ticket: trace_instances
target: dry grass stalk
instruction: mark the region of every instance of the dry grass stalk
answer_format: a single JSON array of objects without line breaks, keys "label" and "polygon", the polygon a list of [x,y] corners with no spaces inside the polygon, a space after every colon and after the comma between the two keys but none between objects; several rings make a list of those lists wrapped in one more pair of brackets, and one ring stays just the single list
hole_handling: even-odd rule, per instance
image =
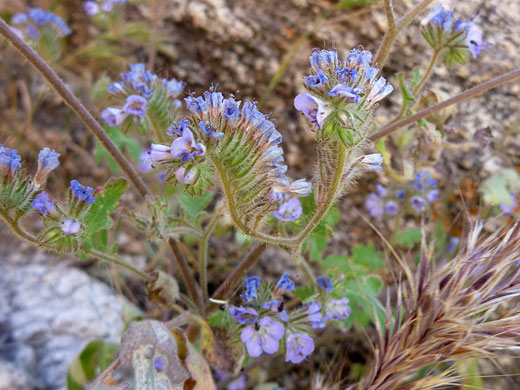
[{"label": "dry grass stalk", "polygon": [[[477,223],[468,236],[465,246],[453,260],[435,270],[432,251],[428,251],[424,242],[422,256],[412,283],[399,282],[397,304],[394,311],[388,303],[384,329],[377,323],[378,339],[374,364],[369,368],[365,377],[357,386],[357,390],[423,390],[440,388],[460,381],[453,369],[444,372],[428,375],[420,379],[415,378],[418,369],[444,362],[476,357],[491,357],[500,351],[517,349],[520,341],[520,303],[514,298],[520,295],[520,267],[515,262],[520,259],[520,222],[511,227],[505,227],[486,238],[482,238],[482,223]],[[500,305],[507,307],[498,314],[495,309]]]}]

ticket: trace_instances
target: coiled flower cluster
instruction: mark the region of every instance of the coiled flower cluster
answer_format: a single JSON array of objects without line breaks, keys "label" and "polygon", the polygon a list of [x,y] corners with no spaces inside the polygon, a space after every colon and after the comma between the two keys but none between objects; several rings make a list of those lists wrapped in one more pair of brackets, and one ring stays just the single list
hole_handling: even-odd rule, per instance
[{"label": "coiled flower cluster", "polygon": [[43,35],[48,35],[50,31],[58,37],[62,37],[71,34],[71,30],[63,19],[51,12],[38,8],[30,8],[27,13],[20,13],[16,14],[12,17],[11,22],[16,28],[22,37],[27,37],[33,40],[40,40]]},{"label": "coiled flower cluster", "polygon": [[334,288],[329,278],[322,277],[318,278],[317,282],[320,288],[320,293],[317,299],[303,304],[287,312],[285,305],[290,298],[290,293],[295,290],[295,285],[288,274],[284,274],[275,286],[268,284],[262,286],[258,277],[246,277],[244,284],[245,288],[242,294],[243,306],[230,306],[229,313],[236,323],[235,327],[232,331],[240,335],[240,339],[245,345],[248,354],[252,357],[259,357],[262,353],[273,354],[280,349],[280,340],[285,347],[287,362],[300,363],[314,351],[315,346],[311,330],[325,327],[325,320],[344,320],[350,316],[350,310],[348,298],[332,299],[329,294]]}]

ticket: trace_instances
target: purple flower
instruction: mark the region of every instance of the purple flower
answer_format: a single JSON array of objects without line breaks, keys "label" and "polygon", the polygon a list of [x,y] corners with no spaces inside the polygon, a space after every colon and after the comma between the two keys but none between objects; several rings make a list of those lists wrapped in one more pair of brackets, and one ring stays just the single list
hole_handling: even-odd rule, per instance
[{"label": "purple flower", "polygon": [[91,196],[93,192],[93,188],[87,186],[83,186],[76,180],[72,180],[70,183],[71,187],[71,191],[74,196],[80,201],[84,201],[89,205],[93,203],[93,202],[97,199]]},{"label": "purple flower", "polygon": [[18,13],[14,15],[13,15],[11,19],[11,24],[15,24],[15,25],[19,24],[23,24],[27,22],[28,20],[27,15],[23,13]]},{"label": "purple flower", "polygon": [[184,119],[176,123],[174,123],[169,127],[167,132],[165,133],[168,135],[172,137],[181,136],[184,130],[188,128],[190,124],[189,120]]},{"label": "purple flower", "polygon": [[123,84],[124,83],[118,82],[112,82],[107,89],[108,92],[115,95],[123,93],[125,93],[125,88]]},{"label": "purple flower", "polygon": [[372,217],[376,217],[381,216],[384,214],[384,203],[382,199],[376,194],[374,193],[370,193],[367,198],[365,202],[365,207]]},{"label": "purple flower", "polygon": [[313,75],[305,77],[306,84],[310,87],[320,87],[327,83],[328,79],[328,78],[323,72],[321,69],[317,69],[317,75]]},{"label": "purple flower", "polygon": [[302,207],[300,201],[296,198],[291,198],[289,201],[282,203],[278,210],[273,211],[273,215],[279,220],[284,222],[289,221],[293,221],[297,219],[301,216],[302,212]]},{"label": "purple flower", "polygon": [[294,105],[296,109],[300,111],[311,120],[311,123],[316,123],[318,127],[321,131],[326,119],[331,112],[331,110],[328,106],[328,104],[317,98],[312,95],[306,93],[297,95],[294,100]]},{"label": "purple flower", "polygon": [[309,355],[314,351],[314,344],[313,340],[309,335],[302,333],[292,333],[287,337],[286,346],[286,362],[291,362],[296,364],[300,363]]},{"label": "purple flower", "polygon": [[337,50],[333,49],[334,50],[322,50],[315,48],[312,52],[311,56],[309,58],[310,63],[313,68],[316,69],[324,67],[337,67],[338,61]]},{"label": "purple flower", "polygon": [[404,199],[405,195],[405,193],[403,189],[398,189],[396,193],[397,198],[400,199]]},{"label": "purple flower", "polygon": [[0,171],[3,177],[8,175],[8,174],[12,175],[17,170],[21,167],[21,157],[18,155],[16,150],[9,149],[0,145]]},{"label": "purple flower", "polygon": [[35,40],[39,40],[40,39],[40,35],[38,30],[35,26],[29,25],[31,26],[27,26],[25,30],[26,34],[31,38]]},{"label": "purple flower", "polygon": [[427,189],[431,187],[436,187],[438,183],[437,182],[437,181],[432,178],[429,172],[425,171],[426,172],[420,173],[418,172],[415,179],[413,183],[414,187],[417,191],[422,191]]},{"label": "purple flower", "polygon": [[46,215],[55,211],[56,209],[52,201],[48,196],[49,195],[45,192],[40,192],[35,198],[31,204],[31,208],[32,207],[39,211],[44,215]]},{"label": "purple flower", "polygon": [[365,168],[371,170],[376,170],[381,169],[381,166],[384,161],[384,160],[381,154],[377,153],[375,154],[366,155],[361,159],[360,164]]},{"label": "purple flower", "polygon": [[254,309],[250,308],[240,307],[236,307],[232,305],[229,309],[230,314],[237,322],[241,324],[252,323],[256,321],[258,317],[258,313]]},{"label": "purple flower", "polygon": [[86,14],[90,16],[93,16],[99,13],[99,6],[93,1],[86,1],[84,4],[83,8]]},{"label": "purple flower", "polygon": [[318,277],[316,281],[317,281],[317,283],[322,290],[330,292],[334,290],[334,287],[331,282],[331,279],[327,277]]},{"label": "purple flower", "polygon": [[326,308],[325,319],[328,320],[343,320],[349,317],[351,312],[351,308],[349,306],[349,298],[343,298],[338,300],[333,300],[328,303]]},{"label": "purple flower", "polygon": [[187,128],[183,130],[182,136],[176,139],[172,143],[170,153],[175,158],[180,158],[183,163],[189,160],[193,160],[195,156],[200,156],[204,155],[206,151],[206,147],[201,143],[195,143],[195,141],[192,132]]},{"label": "purple flower", "polygon": [[325,323],[322,316],[321,311],[322,307],[320,303],[316,301],[311,301],[313,302],[307,303],[302,305],[302,307],[307,308],[307,315],[306,320],[308,321],[312,328],[317,329],[325,327]]},{"label": "purple flower", "polygon": [[427,203],[432,203],[441,199],[439,190],[435,189],[434,190],[430,190],[430,191],[426,193],[426,200],[429,202]]},{"label": "purple flower", "polygon": [[272,312],[276,314],[280,320],[284,322],[288,322],[289,320],[287,313],[285,309],[284,302],[279,300],[272,300],[274,301],[267,302],[261,307],[264,309],[268,309]]},{"label": "purple flower", "polygon": [[294,291],[295,289],[295,285],[287,273],[284,273],[278,282],[275,288],[275,295],[280,295],[286,292]]},{"label": "purple flower", "polygon": [[283,325],[278,321],[274,320],[269,317],[265,317],[258,322],[245,328],[244,328],[241,334],[241,340],[245,343],[248,354],[252,357],[258,357],[264,352],[268,354],[272,354],[278,351],[279,347],[279,342],[283,337],[285,330]]},{"label": "purple flower", "polygon": [[518,206],[518,202],[516,196],[512,195],[511,196],[511,202],[509,205],[503,204],[499,204],[499,207],[502,212],[507,215],[511,215],[513,212]]},{"label": "purple flower", "polygon": [[387,196],[387,191],[385,187],[380,184],[376,184],[376,190],[379,195],[383,197]]},{"label": "purple flower", "polygon": [[188,97],[184,99],[187,105],[187,107],[192,113],[197,114],[201,114],[204,112],[208,110],[208,105],[205,100],[201,97],[197,97],[195,98],[191,96]]},{"label": "purple flower", "polygon": [[346,98],[349,102],[357,104],[359,103],[360,96],[359,95],[359,89],[357,88],[353,88],[345,84],[338,84],[327,94],[330,96],[340,96]]},{"label": "purple flower", "polygon": [[163,79],[163,85],[167,88],[168,94],[168,96],[173,96],[177,95],[183,91],[185,83],[174,78],[173,78],[169,80]]},{"label": "purple flower", "polygon": [[356,70],[348,68],[346,65],[343,69],[339,68],[336,68],[336,72],[338,77],[338,79],[346,79],[348,78],[350,82],[354,82],[356,81],[358,76],[358,72]]},{"label": "purple flower", "polygon": [[397,215],[399,210],[399,205],[394,201],[389,201],[385,204],[384,209],[386,214],[391,215]]},{"label": "purple flower", "polygon": [[373,104],[379,101],[385,97],[393,91],[392,85],[386,82],[385,78],[381,77],[371,85],[370,91],[367,97],[367,101],[369,104]]},{"label": "purple flower", "polygon": [[50,172],[59,166],[59,162],[58,158],[60,154],[48,148],[43,148],[39,153],[38,163],[38,167],[37,171],[35,175],[34,182],[39,186],[45,183],[47,177]]},{"label": "purple flower", "polygon": [[223,114],[226,119],[227,120],[231,122],[236,122],[238,119],[240,112],[239,106],[240,102],[235,101],[234,98],[229,98],[224,100],[223,105]]},{"label": "purple flower", "polygon": [[154,368],[159,372],[161,372],[165,370],[167,362],[165,357],[161,356],[157,356],[154,360]]},{"label": "purple flower", "polygon": [[173,159],[173,156],[171,154],[171,147],[169,146],[164,145],[160,144],[151,144],[150,149],[148,152],[149,158],[150,159],[152,163],[159,162],[167,161]]},{"label": "purple flower", "polygon": [[183,184],[192,184],[194,181],[196,177],[196,173],[192,170],[186,172],[186,167],[182,166],[176,170],[175,175],[178,181]]},{"label": "purple flower", "polygon": [[420,212],[425,206],[426,203],[425,202],[423,198],[418,196],[414,196],[410,198],[410,203],[412,207],[416,212]]},{"label": "purple flower", "polygon": [[243,300],[247,303],[252,301],[256,299],[257,297],[257,290],[260,285],[260,280],[258,277],[254,276],[252,277],[246,277],[244,281],[245,290],[243,291],[242,296]]},{"label": "purple flower", "polygon": [[123,111],[129,114],[138,116],[142,116],[146,115],[146,107],[148,103],[144,97],[137,95],[131,95],[126,98],[126,103],[123,108]]},{"label": "purple flower", "polygon": [[224,133],[215,131],[216,129],[210,125],[209,121],[204,122],[200,120],[199,125],[199,127],[203,132],[206,135],[213,138],[219,138],[224,136]]},{"label": "purple flower", "polygon": [[473,22],[466,22],[464,26],[466,30],[466,45],[471,52],[474,58],[477,58],[481,51],[488,48],[489,44],[483,42],[482,32],[477,25]]},{"label": "purple flower", "polygon": [[153,166],[153,162],[154,162],[151,158],[151,149],[149,149],[141,152],[139,157],[140,161],[139,166],[138,164],[139,170],[139,171],[143,173],[147,173],[151,171],[154,167]]},{"label": "purple flower", "polygon": [[110,126],[113,127],[120,126],[124,121],[128,115],[127,113],[122,110],[117,108],[113,108],[109,107],[104,110],[101,114],[102,119]]},{"label": "purple flower", "polygon": [[369,51],[359,50],[355,48],[351,50],[347,56],[347,62],[353,65],[355,65],[361,67],[369,67],[372,61],[372,53]]},{"label": "purple flower", "polygon": [[81,226],[80,225],[78,221],[74,219],[65,219],[61,224],[61,228],[62,232],[68,235],[75,234],[79,232]]}]

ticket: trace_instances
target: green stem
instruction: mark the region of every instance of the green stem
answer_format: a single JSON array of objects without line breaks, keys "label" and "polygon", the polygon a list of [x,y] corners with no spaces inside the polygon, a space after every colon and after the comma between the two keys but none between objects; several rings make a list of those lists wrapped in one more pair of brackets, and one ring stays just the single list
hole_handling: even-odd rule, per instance
[{"label": "green stem", "polygon": [[142,279],[147,282],[154,282],[153,278],[145,273],[140,271],[118,258],[96,250],[92,250],[88,253],[84,252],[81,252],[85,255],[93,259],[97,259],[102,260],[108,263],[114,264],[131,272]]},{"label": "green stem", "polygon": [[202,297],[203,303],[205,306],[208,302],[208,282],[207,273],[208,251],[208,245],[210,237],[214,230],[221,215],[217,214],[214,215],[205,231],[205,232],[201,239],[200,244],[199,262],[200,264],[200,283],[202,291]]},{"label": "green stem", "polygon": [[423,0],[407,12],[404,16],[400,18],[396,25],[392,27],[392,23],[389,19],[389,29],[385,34],[373,60],[373,64],[378,64],[381,73],[384,66],[386,59],[397,36],[404,28],[414,20],[416,16],[426,9],[433,0]]},{"label": "green stem", "polygon": [[16,236],[32,245],[39,246],[41,245],[35,237],[31,234],[23,230],[18,223],[9,217],[8,213],[4,210],[0,209],[0,218],[8,225],[12,232],[16,234]]},{"label": "green stem", "polygon": [[472,98],[480,94],[504,84],[508,83],[520,78],[520,69],[518,69],[507,73],[467,90],[460,94],[454,97],[422,110],[411,116],[386,126],[372,135],[370,139],[375,141],[393,132],[418,120],[428,116],[445,108],[450,106]]},{"label": "green stem", "polygon": [[63,99],[66,104],[72,109],[107,151],[133,184],[141,195],[144,196],[149,194],[148,190],[141,178],[132,165],[107,135],[103,129],[93,116],[72,93],[61,80],[57,75],[37,53],[19,37],[14,32],[0,17],[0,33],[32,64]]},{"label": "green stem", "polygon": [[437,49],[436,51],[435,49],[433,56],[432,56],[428,67],[424,75],[420,81],[415,87],[413,90],[413,95],[417,100],[424,85],[431,75],[434,67],[438,59],[441,52],[441,50]]}]

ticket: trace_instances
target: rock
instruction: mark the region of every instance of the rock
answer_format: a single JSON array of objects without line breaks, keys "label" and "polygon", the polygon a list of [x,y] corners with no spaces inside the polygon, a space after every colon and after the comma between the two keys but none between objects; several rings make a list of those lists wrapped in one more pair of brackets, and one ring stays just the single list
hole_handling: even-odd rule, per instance
[{"label": "rock", "polygon": [[2,348],[3,358],[0,362],[0,390],[39,388],[54,390],[66,389],[66,374],[70,363],[91,340],[100,339],[110,342],[119,342],[124,326],[122,315],[125,300],[117,295],[107,286],[79,270],[61,265],[53,266],[46,264],[16,265],[3,262],[0,267],[0,327],[5,335],[7,349]]}]

